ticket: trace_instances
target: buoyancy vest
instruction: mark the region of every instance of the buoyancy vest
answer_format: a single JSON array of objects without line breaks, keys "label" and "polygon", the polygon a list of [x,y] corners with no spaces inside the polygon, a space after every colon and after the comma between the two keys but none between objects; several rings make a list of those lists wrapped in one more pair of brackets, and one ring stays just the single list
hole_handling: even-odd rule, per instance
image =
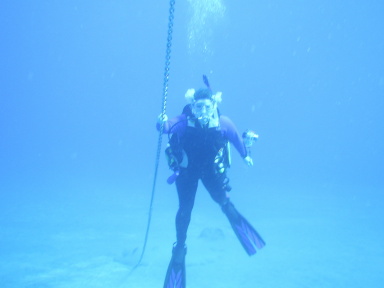
[{"label": "buoyancy vest", "polygon": [[220,127],[205,128],[200,126],[196,120],[195,127],[187,126],[184,134],[180,140],[180,144],[182,148],[185,152],[188,159],[188,168],[197,169],[207,169],[214,168],[215,163],[215,159],[219,152],[220,151],[225,148],[228,141],[224,138],[220,130]]},{"label": "buoyancy vest", "polygon": [[220,129],[220,124],[216,127],[202,127],[199,122],[193,117],[188,117],[188,124],[185,130],[182,134],[173,134],[170,139],[166,153],[168,159],[168,163],[171,169],[175,171],[181,168],[185,168],[192,169],[196,171],[213,171],[217,173],[222,173],[230,166],[229,145],[228,140],[223,135]]}]

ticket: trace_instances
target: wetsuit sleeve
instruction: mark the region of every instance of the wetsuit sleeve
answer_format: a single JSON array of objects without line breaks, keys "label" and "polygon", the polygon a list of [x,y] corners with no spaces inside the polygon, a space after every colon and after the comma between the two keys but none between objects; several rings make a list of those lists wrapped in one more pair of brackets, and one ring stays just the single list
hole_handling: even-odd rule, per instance
[{"label": "wetsuit sleeve", "polygon": [[235,147],[236,149],[243,158],[247,156],[247,150],[244,144],[243,140],[241,136],[238,132],[234,124],[228,117],[224,116],[220,116],[220,124],[222,132],[227,138]]},{"label": "wetsuit sleeve", "polygon": [[[186,119],[187,121],[186,115],[182,114],[164,122],[163,130],[163,134],[165,134],[169,133],[172,128],[172,133],[178,133],[185,129],[186,123]],[[156,123],[156,127],[159,132],[160,129],[160,124],[158,123]]]}]

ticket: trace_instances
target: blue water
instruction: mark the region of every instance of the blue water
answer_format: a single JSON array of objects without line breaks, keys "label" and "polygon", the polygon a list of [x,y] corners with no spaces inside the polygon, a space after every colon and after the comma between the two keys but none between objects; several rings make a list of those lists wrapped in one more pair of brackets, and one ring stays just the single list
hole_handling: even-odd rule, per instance
[{"label": "blue water", "polygon": [[[358,1],[256,1],[193,0],[176,1],[167,110],[169,116],[177,115],[185,104],[184,95],[187,89],[203,87],[202,75],[206,74],[214,91],[223,91],[220,111],[233,120],[240,131],[251,128],[261,136],[252,151],[254,167],[246,167],[233,148],[233,163],[229,176],[233,187],[232,198],[237,207],[254,225],[268,244],[258,255],[250,258],[242,250],[225,218],[203,189],[199,189],[188,238],[187,287],[250,287],[382,287],[384,283],[384,179],[384,49],[383,20],[384,2],[378,0]],[[177,207],[175,188],[164,182],[170,173],[161,154],[149,239],[142,265],[130,273],[141,252],[147,222],[149,201],[153,183],[158,135],[154,126],[162,107],[163,84],[169,3],[164,1],[19,1],[1,0],[0,8],[0,286],[5,288],[22,287],[161,287],[174,240],[174,217]]]}]

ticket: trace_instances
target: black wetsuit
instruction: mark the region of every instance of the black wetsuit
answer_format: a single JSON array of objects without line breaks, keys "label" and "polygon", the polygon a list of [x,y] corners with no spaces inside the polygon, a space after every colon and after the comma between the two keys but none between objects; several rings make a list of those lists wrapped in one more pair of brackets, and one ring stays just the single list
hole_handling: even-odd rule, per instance
[{"label": "black wetsuit", "polygon": [[201,180],[213,200],[221,206],[225,213],[225,207],[229,200],[227,193],[230,189],[225,169],[220,169],[218,165],[222,164],[224,159],[219,159],[226,156],[225,150],[228,142],[232,143],[238,151],[242,157],[248,156],[243,142],[233,123],[226,116],[220,116],[220,120],[217,127],[202,127],[197,120],[183,114],[166,122],[164,128],[165,132],[176,134],[177,140],[170,144],[184,151],[188,161],[188,165],[179,169],[179,175],[176,180],[176,184],[179,201],[179,208],[176,217],[177,245],[184,245],[186,238],[199,180]]},{"label": "black wetsuit", "polygon": [[180,168],[180,174],[176,180],[176,184],[179,200],[179,209],[176,216],[177,244],[185,243],[187,230],[190,222],[192,209],[193,209],[199,179],[200,179],[214,201],[221,206],[225,204],[228,200],[226,193],[228,190],[226,172],[219,173],[214,161],[220,149],[225,149],[227,141],[216,128],[200,128],[187,127],[184,135],[181,140],[181,144],[188,157],[188,168]]}]

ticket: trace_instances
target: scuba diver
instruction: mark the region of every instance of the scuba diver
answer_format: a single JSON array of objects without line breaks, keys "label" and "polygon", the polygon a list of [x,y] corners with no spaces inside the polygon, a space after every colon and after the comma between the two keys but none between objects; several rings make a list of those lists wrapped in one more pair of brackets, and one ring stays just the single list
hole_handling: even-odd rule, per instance
[{"label": "scuba diver", "polygon": [[167,133],[169,137],[169,142],[165,151],[169,166],[174,172],[172,176],[168,178],[168,183],[176,183],[179,202],[179,206],[176,216],[176,241],[173,246],[171,260],[169,264],[164,284],[165,288],[174,287],[184,288],[186,284],[185,257],[187,251],[186,244],[187,233],[199,180],[203,183],[213,200],[219,205],[229,221],[237,237],[248,255],[256,254],[256,249],[260,249],[266,244],[258,233],[251,225],[235,208],[229,198],[228,193],[231,189],[226,172],[230,165],[229,142],[233,145],[248,166],[252,166],[253,162],[250,156],[250,147],[258,136],[253,132],[248,130],[240,135],[232,121],[227,117],[220,114],[217,104],[221,102],[221,92],[213,94],[206,76],[204,74],[203,79],[207,87],[199,90],[189,89],[186,94],[186,99],[191,103],[184,107],[182,114],[169,120],[165,114],[161,114],[158,119],[157,126],[158,131],[163,124],[163,133]]}]

